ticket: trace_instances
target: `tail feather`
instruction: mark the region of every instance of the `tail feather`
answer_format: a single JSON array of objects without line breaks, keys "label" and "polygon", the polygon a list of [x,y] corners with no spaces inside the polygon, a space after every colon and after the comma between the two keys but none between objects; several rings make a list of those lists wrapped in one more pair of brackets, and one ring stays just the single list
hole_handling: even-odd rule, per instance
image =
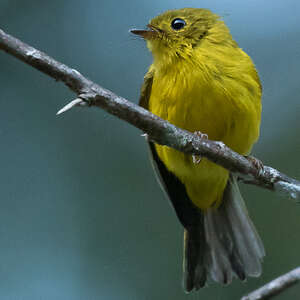
[{"label": "tail feather", "polygon": [[204,263],[204,254],[205,248],[201,246],[205,243],[205,238],[203,230],[198,230],[203,228],[203,215],[200,219],[200,226],[195,226],[188,230],[184,229],[184,259],[183,263],[184,273],[183,283],[185,292],[189,292],[195,289],[197,290],[205,285],[206,279],[206,269]]},{"label": "tail feather", "polygon": [[211,208],[201,214],[201,221],[197,224],[197,228],[185,229],[184,256],[184,274],[185,290],[188,292],[201,287],[205,285],[206,278],[210,275],[213,280],[225,284],[230,283],[235,276],[243,280],[248,276],[255,277],[260,275],[262,270],[261,265],[261,261],[265,254],[264,248],[261,240],[249,216],[245,205],[239,190],[235,177],[231,175],[224,193],[222,205],[217,209]]},{"label": "tail feather", "polygon": [[233,244],[229,231],[223,227],[226,223],[224,225],[224,219],[220,211],[209,209],[204,215],[204,228],[206,240],[206,258],[206,267],[210,274],[213,280],[224,284],[228,283],[232,281],[232,270],[230,258],[232,252]]},{"label": "tail feather", "polygon": [[262,270],[261,265],[262,258],[265,256],[265,252],[263,244],[248,214],[245,204],[241,195],[235,178],[231,176],[230,180],[224,195],[224,204],[225,214],[227,218],[227,222],[232,230],[232,235],[234,243],[237,245],[237,252],[245,269],[245,273],[249,276],[255,277],[260,276]]}]

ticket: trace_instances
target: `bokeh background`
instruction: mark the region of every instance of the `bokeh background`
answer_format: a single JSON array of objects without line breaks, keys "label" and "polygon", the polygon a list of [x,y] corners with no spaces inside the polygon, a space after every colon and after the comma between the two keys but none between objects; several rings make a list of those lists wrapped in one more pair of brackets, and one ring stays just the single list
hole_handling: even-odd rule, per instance
[{"label": "bokeh background", "polygon": [[[75,109],[59,117],[55,115],[58,109],[74,98],[74,94],[61,84],[0,51],[0,134],[1,144],[0,167],[0,299],[31,300],[61,299],[65,300],[98,299],[201,299],[226,300],[237,299],[275,277],[299,265],[300,241],[300,206],[291,200],[252,186],[241,186],[250,212],[264,242],[267,253],[263,266],[263,275],[258,279],[251,279],[244,283],[237,281],[226,287],[213,284],[193,295],[185,295],[181,288],[182,252],[182,229],[156,182],[149,162],[145,143],[138,130],[98,109]],[[128,28],[143,27],[149,19],[167,9],[186,7],[206,7],[222,15],[239,44],[253,58],[259,71],[264,88],[261,138],[254,149],[254,154],[265,163],[299,179],[300,71],[300,4],[299,0],[249,1],[227,0],[177,1],[63,0],[41,1],[0,0],[0,27],[59,60],[79,70],[97,83],[137,103],[142,78],[152,60],[143,42],[129,35]],[[276,299],[299,299],[300,289],[300,285],[287,291]]]}]

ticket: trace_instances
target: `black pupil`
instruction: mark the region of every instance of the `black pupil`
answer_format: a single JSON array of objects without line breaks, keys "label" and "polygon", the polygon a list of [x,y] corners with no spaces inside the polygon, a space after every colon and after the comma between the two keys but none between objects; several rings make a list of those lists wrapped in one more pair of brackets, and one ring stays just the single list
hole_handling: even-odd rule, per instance
[{"label": "black pupil", "polygon": [[186,23],[183,19],[177,18],[173,20],[171,24],[172,28],[175,30],[179,30],[183,28],[186,24]]}]

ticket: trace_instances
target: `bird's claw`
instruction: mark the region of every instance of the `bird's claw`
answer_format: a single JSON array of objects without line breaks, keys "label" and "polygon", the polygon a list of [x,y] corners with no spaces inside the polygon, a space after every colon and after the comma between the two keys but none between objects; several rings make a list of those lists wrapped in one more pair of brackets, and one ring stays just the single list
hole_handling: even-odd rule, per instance
[{"label": "bird's claw", "polygon": [[261,160],[258,159],[250,155],[245,157],[249,160],[247,161],[250,161],[252,163],[257,170],[257,175],[258,175],[263,171],[264,167],[264,166]]},{"label": "bird's claw", "polygon": [[[192,160],[194,164],[199,164],[201,162],[202,158],[200,155],[192,155]],[[194,134],[195,134],[201,138],[202,139],[208,139],[208,135],[203,133],[199,131],[195,131]]]}]

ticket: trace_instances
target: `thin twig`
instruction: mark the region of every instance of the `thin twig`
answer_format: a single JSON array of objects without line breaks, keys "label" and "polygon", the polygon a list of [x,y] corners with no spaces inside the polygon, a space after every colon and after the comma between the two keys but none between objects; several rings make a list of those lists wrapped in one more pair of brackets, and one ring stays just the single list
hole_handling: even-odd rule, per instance
[{"label": "thin twig", "polygon": [[148,135],[149,139],[159,144],[168,146],[188,154],[198,155],[203,156],[231,171],[238,174],[239,178],[246,183],[255,185],[275,191],[282,192],[294,199],[300,199],[300,182],[291,178],[271,167],[266,166],[259,168],[253,159],[249,159],[231,150],[224,143],[202,139],[198,136],[185,130],[178,128],[148,111],[102,87],[89,80],[77,71],[55,60],[46,54],[34,48],[11,36],[0,29],[0,49],[3,50],[53,78],[66,84],[70,89],[76,93],[78,98],[58,112],[61,113],[77,105],[96,106],[101,108],[138,128]]},{"label": "thin twig", "polygon": [[254,300],[269,299],[272,297],[277,295],[288,288],[300,281],[300,267],[297,268],[273,280],[260,288],[241,298],[241,300]]},{"label": "thin twig", "polygon": [[59,110],[56,114],[57,115],[59,115],[71,109],[76,106],[85,106],[86,102],[85,102],[81,99],[80,98],[76,98],[76,99],[72,101]]}]

